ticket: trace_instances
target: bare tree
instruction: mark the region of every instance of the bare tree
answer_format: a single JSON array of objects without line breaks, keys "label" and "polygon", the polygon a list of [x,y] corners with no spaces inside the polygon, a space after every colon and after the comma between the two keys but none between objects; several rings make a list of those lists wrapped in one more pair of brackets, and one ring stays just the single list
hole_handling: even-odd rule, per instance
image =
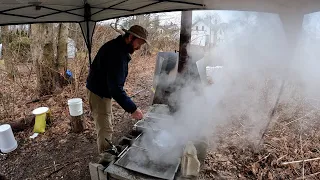
[{"label": "bare tree", "polygon": [[[146,28],[149,33],[149,40],[151,43],[153,48],[157,49],[158,50],[167,50],[172,51],[177,50],[178,46],[178,42],[177,36],[180,29],[174,24],[164,24],[164,25],[160,23],[160,18],[162,14],[145,14],[147,15],[130,16],[132,17],[124,18],[123,21],[122,26],[126,28],[130,28],[133,25],[140,25]],[[151,53],[151,48],[147,46],[143,46],[142,53],[142,55],[150,55]]]},{"label": "bare tree", "polygon": [[57,61],[55,69],[58,70],[57,79],[58,85],[61,87],[65,85],[67,81],[66,80],[67,61],[68,57],[67,50],[68,41],[68,37],[69,31],[68,33],[69,25],[68,23],[62,24],[64,23],[60,23],[58,27],[59,31],[58,32],[57,54]]},{"label": "bare tree", "polygon": [[[31,35],[32,39],[31,48],[31,52],[33,61],[36,68],[37,76],[37,84],[38,90],[40,95],[46,95],[51,94],[59,88],[63,87],[66,83],[65,73],[67,68],[67,54],[68,32],[69,24],[58,24],[57,43],[56,41],[57,46],[55,48],[55,41],[56,37],[54,33],[55,28],[53,24],[35,24],[31,26]],[[57,55],[55,57],[55,51]]]},{"label": "bare tree", "polygon": [[14,62],[14,60],[10,54],[10,37],[9,26],[1,26],[1,30],[2,48],[2,56],[4,60],[5,66],[5,68],[7,72],[9,78],[13,79],[15,75]]},{"label": "bare tree", "polygon": [[53,24],[36,24],[31,26],[32,28],[32,44],[31,49],[32,53],[33,61],[36,67],[37,77],[37,87],[40,95],[45,95],[52,94],[56,87],[55,78],[54,78],[56,73],[54,68],[55,66],[54,50],[53,41]]}]

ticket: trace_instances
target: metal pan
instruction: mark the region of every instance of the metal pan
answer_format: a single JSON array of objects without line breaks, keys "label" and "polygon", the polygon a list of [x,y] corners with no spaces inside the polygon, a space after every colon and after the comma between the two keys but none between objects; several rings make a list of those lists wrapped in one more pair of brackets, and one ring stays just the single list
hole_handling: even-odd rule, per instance
[{"label": "metal pan", "polygon": [[162,129],[160,128],[158,122],[161,121],[173,121],[173,117],[168,115],[162,114],[158,114],[150,113],[152,114],[147,114],[144,119],[141,120],[134,124],[134,130],[141,132],[145,132],[147,130],[158,131]]},{"label": "metal pan", "polygon": [[178,169],[180,163],[180,159],[177,159],[176,163],[171,164],[167,164],[154,162],[150,160],[147,154],[148,154],[146,149],[144,149],[137,147],[132,147],[134,146],[127,148],[127,150],[114,164],[133,171],[154,177],[162,179],[171,180],[173,180]]}]

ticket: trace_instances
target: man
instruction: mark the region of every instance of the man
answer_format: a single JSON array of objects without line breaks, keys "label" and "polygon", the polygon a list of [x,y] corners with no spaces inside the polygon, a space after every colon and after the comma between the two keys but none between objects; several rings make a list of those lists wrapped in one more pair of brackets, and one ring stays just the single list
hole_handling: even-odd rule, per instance
[{"label": "man", "polygon": [[147,40],[148,33],[142,26],[134,25],[128,30],[122,29],[125,31],[125,35],[120,35],[116,38],[104,44],[99,50],[91,66],[87,80],[88,97],[91,111],[95,124],[97,136],[97,140],[99,155],[111,147],[105,139],[105,138],[112,142],[113,126],[113,120],[111,99],[114,99],[126,112],[131,113],[132,118],[138,120],[143,118],[143,113],[127,95],[123,88],[125,82],[128,74],[128,64],[131,59],[130,55],[140,48],[143,44],[148,43]]}]

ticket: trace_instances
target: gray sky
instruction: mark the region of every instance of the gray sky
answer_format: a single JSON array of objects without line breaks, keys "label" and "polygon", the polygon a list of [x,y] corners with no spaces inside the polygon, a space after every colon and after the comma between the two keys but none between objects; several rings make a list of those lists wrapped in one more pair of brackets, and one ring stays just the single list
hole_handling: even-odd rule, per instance
[{"label": "gray sky", "polygon": [[[200,17],[205,15],[205,13],[211,12],[215,12],[219,14],[222,19],[223,22],[227,22],[231,20],[236,12],[234,11],[227,11],[209,10],[203,10],[201,11],[193,11],[193,20],[195,20],[195,18]],[[162,24],[169,24],[172,22],[180,26],[181,11],[175,11],[175,12],[171,12],[161,13],[160,19]],[[108,23],[110,22],[114,22],[114,20],[110,20],[106,21],[103,21]]]},{"label": "gray sky", "polygon": [[[206,13],[214,12],[219,14],[223,22],[228,22],[234,19],[244,12],[240,11],[237,11],[219,10],[194,10],[193,13],[193,20],[194,22],[197,18],[198,17],[205,16]],[[180,26],[181,11],[177,11],[175,12],[171,12],[161,13],[160,18],[162,24],[170,24],[171,22]],[[318,13],[313,13],[305,16],[305,17],[309,17],[311,20],[309,26],[311,23],[311,26],[315,27],[316,25],[316,29],[320,29],[320,12],[316,12]],[[110,22],[114,22],[114,20],[110,20],[106,21],[103,21],[108,23]]]},{"label": "gray sky", "polygon": [[[201,11],[193,11],[193,20],[194,20],[198,17],[204,16],[207,13],[211,12],[215,12],[219,14],[222,19],[223,22],[227,22],[234,18],[234,13],[236,12],[230,11],[226,11],[208,10],[203,10]],[[176,24],[180,25],[180,19],[181,15],[180,11],[178,12],[174,12],[162,13],[166,15],[162,16],[161,17],[162,23],[168,23],[172,22]]]}]

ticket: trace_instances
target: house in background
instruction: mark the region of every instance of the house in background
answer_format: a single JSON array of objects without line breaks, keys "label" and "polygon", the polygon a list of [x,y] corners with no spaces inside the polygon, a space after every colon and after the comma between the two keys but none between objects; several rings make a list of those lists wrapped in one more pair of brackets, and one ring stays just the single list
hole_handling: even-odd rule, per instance
[{"label": "house in background", "polygon": [[[170,39],[179,41],[180,31],[180,27],[177,25],[172,23],[170,24],[165,24],[160,26],[155,29],[155,30],[158,35],[161,35],[161,38],[165,37],[166,38],[170,38]],[[158,37],[153,37],[156,38]]]},{"label": "house in background", "polygon": [[203,57],[194,59],[199,59],[196,63],[200,77],[200,78],[205,84],[210,83],[218,80],[215,74],[212,78],[212,74],[207,71],[215,68],[214,66],[220,67],[219,59],[216,59],[214,55],[215,53],[212,48],[217,46],[219,42],[224,39],[224,30],[227,29],[227,24],[222,22],[213,16],[207,16],[207,18],[200,19],[196,21],[192,24],[191,33],[191,38],[190,47],[193,51],[192,55],[196,56],[195,53],[203,54]]},{"label": "house in background", "polygon": [[191,33],[191,40],[190,44],[192,45],[199,46],[205,46],[209,45],[210,32],[210,28],[203,20],[199,20],[192,24]]},{"label": "house in background", "polygon": [[191,45],[206,47],[213,47],[217,45],[217,43],[223,40],[224,32],[224,31],[227,27],[227,24],[222,22],[218,22],[217,20],[210,20],[200,19],[198,20],[192,24],[191,35]]}]

